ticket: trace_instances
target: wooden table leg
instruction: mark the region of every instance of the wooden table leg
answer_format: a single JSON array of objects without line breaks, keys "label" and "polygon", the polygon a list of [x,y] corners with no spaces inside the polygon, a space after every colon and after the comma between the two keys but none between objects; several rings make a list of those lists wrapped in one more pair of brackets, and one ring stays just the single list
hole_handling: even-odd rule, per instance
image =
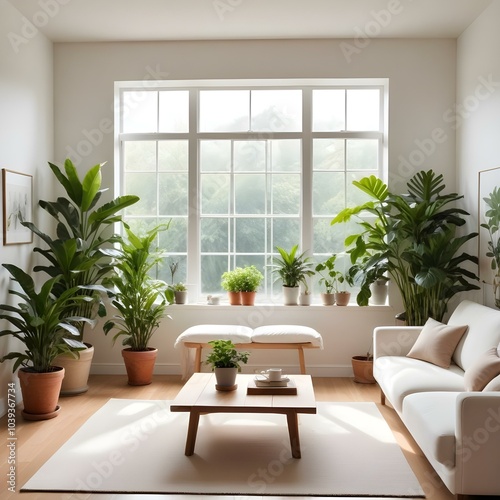
[{"label": "wooden table leg", "polygon": [[288,412],[287,415],[287,421],[291,447],[292,457],[295,458],[301,458],[300,442],[299,437],[298,416],[297,412]]},{"label": "wooden table leg", "polygon": [[200,414],[198,411],[190,410],[190,416],[189,420],[187,437],[186,441],[185,454],[187,457],[193,455],[194,451],[197,433]]}]

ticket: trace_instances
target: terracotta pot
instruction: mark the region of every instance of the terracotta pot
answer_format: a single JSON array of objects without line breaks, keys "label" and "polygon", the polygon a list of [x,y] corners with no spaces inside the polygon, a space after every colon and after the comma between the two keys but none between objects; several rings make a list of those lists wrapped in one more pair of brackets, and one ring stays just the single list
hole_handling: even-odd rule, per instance
[{"label": "terracotta pot", "polygon": [[149,348],[145,351],[135,351],[129,348],[121,350],[124,361],[128,377],[128,384],[134,386],[147,385],[151,383],[156,359],[159,351],[155,348]]},{"label": "terracotta pot", "polygon": [[256,292],[243,292],[243,290],[240,294],[241,300],[241,304],[245,306],[253,306],[255,302],[255,300]]},{"label": "terracotta pot", "polygon": [[237,375],[238,369],[236,368],[216,368],[214,369],[216,380],[216,389],[222,391],[231,391],[236,389],[238,387],[235,383]]},{"label": "terracotta pot", "polygon": [[369,384],[373,384],[376,382],[373,376],[373,360],[369,359],[365,356],[353,356],[351,361],[354,375],[354,381],[358,383]]},{"label": "terracotta pot", "polygon": [[54,367],[52,372],[40,373],[33,372],[25,368],[21,368],[18,372],[23,400],[24,409],[22,413],[27,420],[44,420],[57,416],[59,394],[65,373],[64,367]]},{"label": "terracotta pot", "polygon": [[335,294],[331,293],[320,293],[323,305],[328,306],[334,305],[335,303]]},{"label": "terracotta pot", "polygon": [[239,292],[228,292],[228,297],[230,306],[231,305],[241,305],[241,293]]},{"label": "terracotta pot", "polygon": [[346,306],[349,304],[351,293],[349,292],[339,292],[334,294],[335,296],[335,301],[336,305],[341,306]]},{"label": "terracotta pot", "polygon": [[87,349],[79,351],[79,358],[75,358],[68,354],[60,355],[55,358],[54,365],[63,367],[65,370],[65,375],[62,384],[60,395],[65,396],[75,395],[85,393],[88,389],[88,380],[92,361],[94,353],[94,347],[90,344],[86,343]]}]

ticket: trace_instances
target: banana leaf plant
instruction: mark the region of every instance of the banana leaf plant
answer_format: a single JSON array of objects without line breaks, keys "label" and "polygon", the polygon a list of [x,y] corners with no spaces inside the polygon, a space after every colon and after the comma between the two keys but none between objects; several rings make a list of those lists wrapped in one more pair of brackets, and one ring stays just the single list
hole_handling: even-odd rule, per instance
[{"label": "banana leaf plant", "polygon": [[51,371],[54,358],[60,354],[73,353],[79,349],[79,343],[75,340],[80,333],[75,325],[83,322],[92,323],[91,319],[81,316],[71,316],[71,311],[75,310],[81,303],[91,301],[90,297],[78,294],[76,288],[69,288],[59,294],[55,295],[54,290],[61,280],[61,275],[51,278],[44,282],[39,291],[37,291],[32,277],[23,270],[12,264],[3,264],[4,268],[8,270],[14,280],[18,283],[18,287],[10,289],[9,293],[20,297],[23,301],[16,305],[0,304],[0,318],[9,322],[13,328],[0,331],[0,337],[11,336],[19,340],[25,347],[25,351],[11,352],[1,358],[0,362],[11,359],[16,360],[13,366],[13,372],[20,366],[29,369],[34,372],[43,373]]},{"label": "banana leaf plant", "polygon": [[369,201],[356,207],[343,209],[332,221],[331,225],[346,222],[353,218],[357,220],[361,231],[346,238],[346,242],[352,263],[356,265],[358,282],[361,288],[356,300],[359,305],[367,305],[370,294],[369,285],[382,275],[388,274],[401,293],[407,325],[423,325],[429,317],[442,321],[450,299],[460,292],[479,289],[477,275],[464,265],[478,263],[478,258],[463,251],[462,247],[470,240],[476,237],[478,233],[458,235],[457,229],[465,224],[464,216],[470,215],[466,211],[456,206],[456,202],[464,197],[455,193],[443,194],[445,187],[442,177],[431,170],[416,173],[407,184],[408,194],[392,194],[385,183],[373,175],[352,183],[369,197]]},{"label": "banana leaf plant", "polygon": [[[129,195],[120,196],[109,202],[99,205],[102,195],[107,189],[102,188],[102,168],[104,164],[97,164],[90,168],[80,181],[77,169],[68,158],[64,164],[64,172],[56,165],[49,162],[49,166],[68,197],[58,197],[56,201],[47,201],[39,200],[39,205],[56,221],[56,239],[50,236],[30,222],[22,222],[46,244],[47,248],[36,247],[34,251],[39,253],[48,261],[46,265],[38,265],[33,270],[45,272],[51,277],[62,276],[54,285],[54,293],[60,295],[70,288],[80,295],[84,295],[93,299],[76,303],[71,315],[93,318],[97,315],[104,317],[106,312],[102,298],[103,289],[101,282],[113,269],[109,252],[103,252],[104,248],[112,249],[114,243],[119,242],[119,236],[113,233],[113,225],[122,220],[118,212],[140,200],[137,196]],[[78,340],[84,348],[83,338],[86,322],[78,323],[79,331]]]}]

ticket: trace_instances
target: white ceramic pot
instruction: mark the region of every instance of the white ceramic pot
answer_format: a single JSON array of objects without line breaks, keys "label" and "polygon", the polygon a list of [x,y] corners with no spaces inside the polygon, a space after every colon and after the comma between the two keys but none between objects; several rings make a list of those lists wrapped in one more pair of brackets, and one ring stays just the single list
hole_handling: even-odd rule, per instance
[{"label": "white ceramic pot", "polygon": [[299,293],[299,287],[291,287],[283,286],[284,305],[297,305],[298,301]]},{"label": "white ceramic pot", "polygon": [[385,305],[387,300],[388,294],[388,282],[385,280],[378,280],[370,285],[371,296],[369,302],[373,305]]}]

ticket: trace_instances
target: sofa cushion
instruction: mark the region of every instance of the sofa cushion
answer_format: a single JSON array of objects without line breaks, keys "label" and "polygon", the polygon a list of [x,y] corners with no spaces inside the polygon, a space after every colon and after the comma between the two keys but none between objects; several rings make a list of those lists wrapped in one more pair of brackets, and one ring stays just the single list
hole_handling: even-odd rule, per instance
[{"label": "sofa cushion", "polygon": [[460,341],[453,355],[453,361],[464,370],[465,370],[480,356],[490,348],[500,343],[500,311],[468,300],[464,300],[455,309],[449,319],[448,325],[457,325],[468,324],[469,328]]},{"label": "sofa cushion", "polygon": [[413,394],[406,397],[403,403],[402,418],[410,433],[431,463],[437,461],[450,469],[455,466],[456,440],[455,436],[456,416],[456,399],[459,393],[441,392],[425,393]]},{"label": "sofa cushion", "polygon": [[407,356],[413,358],[423,360],[441,367],[446,368],[450,366],[453,353],[456,347],[468,327],[465,325],[456,325],[450,326],[429,318],[413,346]]},{"label": "sofa cushion", "polygon": [[375,360],[373,373],[382,391],[398,413],[402,411],[402,404],[405,397],[413,393],[443,391],[464,391],[463,370],[454,364],[447,369],[419,360],[401,356],[383,356]]},{"label": "sofa cushion", "polygon": [[498,376],[492,379],[486,386],[483,390],[483,392],[494,391],[499,391],[500,393],[500,375],[498,375]]},{"label": "sofa cushion", "polygon": [[316,346],[323,348],[322,336],[314,329],[310,327],[299,325],[287,325],[268,325],[255,328],[252,335],[252,342],[261,343],[298,343],[309,342]]},{"label": "sofa cushion", "polygon": [[464,377],[464,383],[466,391],[482,391],[493,378],[500,374],[500,359],[497,347],[493,347],[476,359],[465,372]]},{"label": "sofa cushion", "polygon": [[234,343],[250,343],[253,330],[249,327],[238,325],[201,324],[203,325],[196,325],[188,328],[177,337],[175,344],[176,347],[184,342],[192,342],[207,343],[212,340],[230,340]]}]

